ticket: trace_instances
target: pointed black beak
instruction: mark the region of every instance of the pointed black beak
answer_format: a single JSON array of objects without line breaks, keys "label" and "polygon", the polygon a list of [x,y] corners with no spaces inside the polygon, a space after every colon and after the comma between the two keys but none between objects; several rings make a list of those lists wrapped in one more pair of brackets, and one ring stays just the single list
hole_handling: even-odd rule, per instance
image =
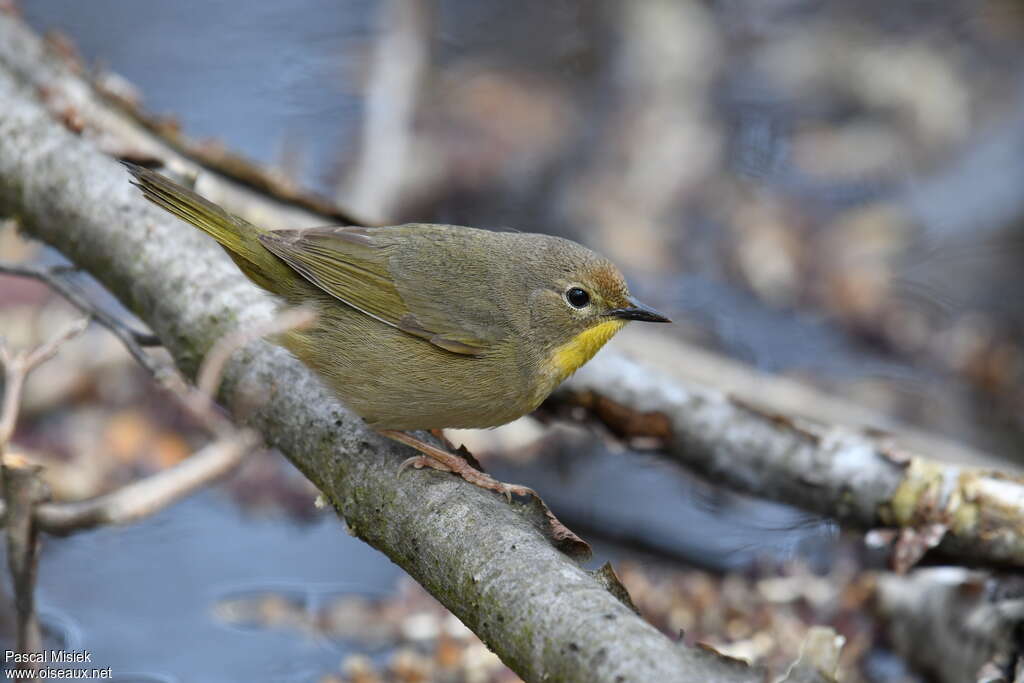
[{"label": "pointed black beak", "polygon": [[626,307],[610,310],[608,315],[626,320],[632,320],[648,322],[668,323],[672,321],[654,309],[643,304],[631,297],[629,300],[630,305]]}]

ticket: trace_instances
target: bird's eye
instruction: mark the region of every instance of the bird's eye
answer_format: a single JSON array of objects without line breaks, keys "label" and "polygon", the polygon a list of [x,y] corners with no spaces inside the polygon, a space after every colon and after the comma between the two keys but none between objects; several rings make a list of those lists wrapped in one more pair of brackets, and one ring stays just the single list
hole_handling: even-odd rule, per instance
[{"label": "bird's eye", "polygon": [[587,306],[590,302],[590,296],[586,291],[578,287],[572,287],[566,291],[565,297],[568,303],[574,308],[581,309]]}]

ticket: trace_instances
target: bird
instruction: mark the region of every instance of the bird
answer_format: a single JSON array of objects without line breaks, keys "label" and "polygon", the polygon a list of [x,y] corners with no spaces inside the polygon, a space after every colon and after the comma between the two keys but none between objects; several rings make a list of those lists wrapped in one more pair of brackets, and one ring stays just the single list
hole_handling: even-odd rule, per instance
[{"label": "bird", "polygon": [[623,275],[612,262],[574,241],[546,234],[487,230],[462,226],[416,223],[380,227],[346,226],[271,230],[257,227],[163,175],[123,161],[144,198],[213,237],[251,281],[278,298],[283,306],[310,306],[317,315],[312,326],[283,333],[275,340],[313,370],[340,400],[375,430],[420,452],[399,467],[427,467],[455,474],[478,486],[510,496],[533,494],[529,488],[497,481],[462,458],[408,432],[452,428],[492,428],[530,413],[630,321],[666,323],[671,320],[632,296]]}]

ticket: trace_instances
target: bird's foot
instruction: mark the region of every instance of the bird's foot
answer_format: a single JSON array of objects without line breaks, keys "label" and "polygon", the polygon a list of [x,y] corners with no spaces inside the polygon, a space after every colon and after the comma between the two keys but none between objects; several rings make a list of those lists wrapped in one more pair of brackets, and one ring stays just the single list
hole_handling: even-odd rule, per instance
[{"label": "bird's foot", "polygon": [[503,495],[510,503],[513,495],[524,496],[536,496],[535,492],[528,487],[500,482],[489,475],[473,467],[461,457],[436,447],[404,432],[392,430],[380,430],[382,435],[414,448],[423,454],[406,459],[399,467],[398,476],[409,467],[419,469],[426,467],[455,474],[483,489],[495,491]]},{"label": "bird's foot", "polygon": [[588,559],[592,556],[590,546],[567,527],[561,523],[539,496],[530,488],[498,481],[489,475],[472,466],[464,458],[446,451],[404,432],[392,430],[380,430],[381,434],[398,442],[413,447],[422,454],[406,459],[399,467],[398,476],[409,467],[419,469],[425,467],[456,474],[476,486],[501,493],[510,503],[513,495],[529,496],[536,502],[530,507],[541,512],[545,521],[548,536],[559,549],[579,559]]}]

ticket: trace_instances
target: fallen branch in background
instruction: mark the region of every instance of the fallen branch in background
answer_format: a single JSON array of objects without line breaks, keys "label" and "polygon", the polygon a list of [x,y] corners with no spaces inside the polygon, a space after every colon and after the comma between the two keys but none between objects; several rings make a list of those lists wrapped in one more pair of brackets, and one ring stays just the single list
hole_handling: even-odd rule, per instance
[{"label": "fallen branch in background", "polygon": [[791,416],[765,411],[713,389],[670,379],[626,357],[610,353],[588,365],[554,394],[554,401],[582,407],[620,436],[654,438],[671,458],[720,485],[822,514],[862,529],[893,528],[895,569],[905,572],[932,546],[966,564],[1024,565],[1024,479],[995,471],[937,462],[860,433]]},{"label": "fallen branch in background", "polygon": [[121,525],[136,522],[156,513],[235,470],[247,454],[260,444],[254,435],[245,434],[233,439],[220,439],[197,451],[176,465],[107,494],[81,501],[67,502],[43,502],[35,507],[34,520],[40,530],[59,536],[107,525]]},{"label": "fallen branch in background", "polygon": [[907,576],[884,574],[878,577],[875,600],[878,611],[888,624],[889,641],[896,652],[941,683],[960,683],[964,681],[980,681],[1018,683],[1024,680],[1024,660],[1021,656],[1020,624],[1024,621],[1024,583],[1020,576],[1004,576],[995,581],[986,574],[957,567],[918,569]]},{"label": "fallen branch in background", "polygon": [[603,355],[618,351],[643,363],[649,371],[687,386],[709,386],[743,403],[774,413],[793,416],[823,424],[837,425],[850,430],[890,439],[902,449],[926,454],[938,461],[1024,473],[1024,467],[1011,459],[982,451],[903,422],[890,414],[879,412],[868,405],[824,391],[790,376],[760,371],[747,364],[691,344],[681,343],[679,339],[647,328],[628,327],[612,339]]},{"label": "fallen branch in background", "polygon": [[[614,681],[618,679],[695,681],[761,681],[765,672],[671,641],[641,619],[591,575],[553,547],[541,530],[548,525],[537,506],[507,504],[503,499],[443,473],[421,472],[398,481],[394,472],[410,452],[369,431],[359,418],[344,410],[307,369],[281,349],[257,343],[227,363],[220,398],[238,416],[273,442],[317,485],[355,534],[389,555],[496,651],[505,663],[527,680]],[[194,373],[207,350],[225,333],[267,317],[271,303],[240,275],[218,249],[138,197],[120,166],[51,116],[9,72],[0,49],[0,98],[6,103],[0,121],[0,210],[18,216],[24,229],[55,246],[96,277],[153,328],[184,371]],[[0,13],[1,33],[13,19]],[[266,399],[250,410],[253,394]]]}]

